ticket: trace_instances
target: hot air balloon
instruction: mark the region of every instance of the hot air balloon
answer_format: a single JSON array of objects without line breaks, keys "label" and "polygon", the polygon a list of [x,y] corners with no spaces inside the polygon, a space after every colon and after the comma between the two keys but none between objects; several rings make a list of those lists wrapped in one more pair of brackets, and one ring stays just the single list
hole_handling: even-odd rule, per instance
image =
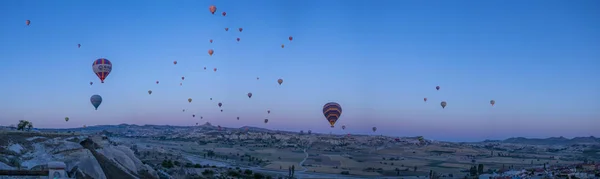
[{"label": "hot air balloon", "polygon": [[99,95],[92,95],[90,98],[90,100],[92,104],[95,108],[96,111],[98,108],[102,102],[102,97]]},{"label": "hot air balloon", "polygon": [[313,131],[309,130],[306,132],[310,135],[312,132]]},{"label": "hot air balloon", "polygon": [[78,44],[78,48],[82,47],[81,46],[81,44]]},{"label": "hot air balloon", "polygon": [[156,84],[159,84],[159,81],[156,81]]},{"label": "hot air balloon", "polygon": [[104,83],[105,78],[109,75],[112,70],[112,63],[108,60],[104,58],[100,58],[100,59],[95,60],[92,65],[93,71],[99,78],[101,81],[101,83]]},{"label": "hot air balloon", "polygon": [[221,107],[222,105],[221,101],[220,103],[219,101],[218,106]]},{"label": "hot air balloon", "polygon": [[212,13],[210,14],[214,14],[215,13],[217,9],[216,6],[212,5],[210,6],[209,7],[209,11]]},{"label": "hot air balloon", "polygon": [[213,40],[211,39],[208,41],[211,43],[213,43]]},{"label": "hot air balloon", "polygon": [[282,43],[281,48],[284,48],[286,46],[283,44]]},{"label": "hot air balloon", "polygon": [[212,98],[209,99],[212,100]]},{"label": "hot air balloon", "polygon": [[225,28],[225,31],[228,31],[229,29],[230,28]]},{"label": "hot air balloon", "polygon": [[194,117],[195,117],[195,114],[191,115]]},{"label": "hot air balloon", "polygon": [[440,86],[436,86],[436,90],[439,90],[440,88]]},{"label": "hot air balloon", "polygon": [[91,85],[93,85],[93,82],[88,83]]},{"label": "hot air balloon", "polygon": [[213,71],[216,72],[217,70],[217,68],[214,68]]},{"label": "hot air balloon", "polygon": [[338,103],[332,102],[328,102],[330,103],[326,103],[323,107],[323,113],[327,120],[330,124],[332,128],[333,128],[335,124],[340,117],[342,113],[342,109],[340,105]]},{"label": "hot air balloon", "polygon": [[252,97],[252,93],[248,93],[247,95],[250,99]]},{"label": "hot air balloon", "polygon": [[69,117],[66,117],[64,118],[67,123],[69,121]]},{"label": "hot air balloon", "polygon": [[185,109],[183,109],[182,112],[185,112]]},{"label": "hot air balloon", "polygon": [[443,101],[439,104],[444,108],[445,108],[447,104],[447,102]]},{"label": "hot air balloon", "polygon": [[495,104],[495,100],[490,100],[490,103],[493,107]]},{"label": "hot air balloon", "polygon": [[31,21],[30,20],[26,20],[26,25],[29,26]]},{"label": "hot air balloon", "polygon": [[219,131],[223,129],[222,128],[219,124],[218,126],[218,129]]},{"label": "hot air balloon", "polygon": [[227,13],[226,12],[222,12],[222,16],[226,16]]},{"label": "hot air balloon", "polygon": [[235,39],[237,40],[238,43],[240,40],[240,38]]},{"label": "hot air balloon", "polygon": [[148,94],[151,95],[152,94],[152,90],[148,90]]},{"label": "hot air balloon", "polygon": [[265,124],[268,123],[269,120],[268,119],[264,119],[264,122]]},{"label": "hot air balloon", "polygon": [[288,38],[290,42],[294,39],[292,38],[294,37],[290,36]]},{"label": "hot air balloon", "polygon": [[204,67],[204,71],[205,70],[208,68]]},{"label": "hot air balloon", "polygon": [[243,31],[243,28],[240,28],[238,29],[240,33],[241,32]]},{"label": "hot air balloon", "polygon": [[424,102],[428,101],[427,100],[427,98],[423,98]]},{"label": "hot air balloon", "polygon": [[374,133],[377,129],[377,127],[373,127],[372,130]]},{"label": "hot air balloon", "polygon": [[181,79],[184,80],[186,78],[182,76]]},{"label": "hot air balloon", "polygon": [[192,98],[188,98],[188,102],[191,103],[192,102]]},{"label": "hot air balloon", "polygon": [[180,86],[182,86],[182,83],[180,83]]},{"label": "hot air balloon", "polygon": [[221,109],[220,112],[223,112],[223,109]]},{"label": "hot air balloon", "polygon": [[209,55],[212,56],[214,52],[214,50],[213,49],[209,49],[208,52]]},{"label": "hot air balloon", "polygon": [[256,77],[257,80],[259,80],[259,77]]},{"label": "hot air balloon", "polygon": [[87,126],[85,125],[83,125],[83,128],[87,128]]},{"label": "hot air balloon", "polygon": [[196,127],[198,124],[199,123],[196,123]]},{"label": "hot air balloon", "polygon": [[269,109],[268,111],[267,111],[269,115],[271,111]]},{"label": "hot air balloon", "polygon": [[173,64],[176,65],[177,63],[177,61],[173,61]]},{"label": "hot air balloon", "polygon": [[203,119],[203,116],[199,117],[202,119]]},{"label": "hot air balloon", "polygon": [[280,86],[283,82],[283,80],[282,79],[278,79],[277,81]]},{"label": "hot air balloon", "polygon": [[345,130],[346,126],[344,125],[343,124],[342,129]]},{"label": "hot air balloon", "polygon": [[237,120],[241,119],[239,118],[241,117],[237,117]]}]

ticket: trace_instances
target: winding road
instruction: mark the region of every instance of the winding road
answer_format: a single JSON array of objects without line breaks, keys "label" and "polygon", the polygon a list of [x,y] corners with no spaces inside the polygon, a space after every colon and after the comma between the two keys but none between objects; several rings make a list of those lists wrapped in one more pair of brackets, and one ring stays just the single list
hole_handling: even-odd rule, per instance
[{"label": "winding road", "polygon": [[304,167],[303,164],[307,159],[309,155],[308,154],[306,151],[308,149],[304,149],[303,151],[305,155],[305,157],[299,164],[299,166],[303,168],[303,170],[299,172],[303,172],[307,171],[307,168]]}]

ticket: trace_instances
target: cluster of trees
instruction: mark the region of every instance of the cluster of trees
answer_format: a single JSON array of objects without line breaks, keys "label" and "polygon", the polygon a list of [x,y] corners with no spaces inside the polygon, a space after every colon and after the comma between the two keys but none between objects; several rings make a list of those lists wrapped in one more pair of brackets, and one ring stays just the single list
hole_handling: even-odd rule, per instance
[{"label": "cluster of trees", "polygon": [[295,165],[290,166],[288,167],[289,169],[288,168],[289,171],[288,176],[289,178],[293,178],[293,177],[295,173]]},{"label": "cluster of trees", "polygon": [[175,166],[180,166],[180,163],[178,161],[166,160],[162,160],[164,161],[160,164],[165,168],[173,168]]},{"label": "cluster of trees", "polygon": [[480,164],[476,166],[472,166],[469,170],[470,175],[473,176],[477,176],[483,174],[484,174],[484,165],[482,164]]},{"label": "cluster of trees", "polygon": [[25,120],[20,120],[17,126],[17,130],[26,131],[30,131],[33,127],[33,123],[29,121]]},{"label": "cluster of trees", "polygon": [[[247,162],[259,165],[268,163],[269,161],[270,160],[265,160],[267,161],[255,157],[248,154],[240,155],[239,153],[235,155],[240,158],[238,159],[241,161],[247,161]],[[203,154],[203,157],[206,158],[217,158],[226,160],[230,159],[228,155],[220,155],[216,154],[213,150],[207,150],[205,154]],[[231,152],[230,155],[232,155]]]}]

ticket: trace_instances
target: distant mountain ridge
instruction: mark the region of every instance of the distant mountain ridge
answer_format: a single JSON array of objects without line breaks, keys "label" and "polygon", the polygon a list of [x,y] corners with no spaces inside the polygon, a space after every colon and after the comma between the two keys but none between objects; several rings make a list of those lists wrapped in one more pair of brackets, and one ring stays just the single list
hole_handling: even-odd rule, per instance
[{"label": "distant mountain ridge", "polygon": [[538,138],[532,138],[516,137],[510,138],[503,140],[487,140],[483,142],[493,142],[508,143],[521,144],[544,145],[562,145],[585,144],[600,144],[600,138],[597,138],[593,136],[585,137],[575,137],[571,139],[570,139],[560,136],[561,137]]},{"label": "distant mountain ridge", "polygon": [[[503,140],[486,140],[481,142],[488,143],[510,143],[519,144],[542,145],[562,145],[585,144],[596,144],[600,145],[600,139],[593,136],[583,137],[575,137],[570,139],[560,136],[561,137],[537,138],[514,137]],[[208,121],[206,123],[195,126],[184,126],[162,125],[147,124],[143,125],[129,124],[107,125],[103,125],[89,126],[86,128],[78,127],[80,128],[63,128],[59,129],[43,128],[35,128],[43,131],[56,130],[60,131],[89,130],[95,131],[96,130],[101,130],[113,128],[126,128],[130,129],[135,128],[146,128],[163,129],[186,128],[199,128],[216,130],[219,127],[211,125]],[[249,126],[243,126],[241,127],[221,127],[225,130],[246,130],[254,132],[274,132],[295,133],[299,133],[299,131],[289,131],[273,130],[264,128]],[[8,129],[8,126],[0,126],[0,129]],[[326,133],[313,132],[313,134],[324,134]],[[405,136],[403,137],[410,138],[409,136]]]}]

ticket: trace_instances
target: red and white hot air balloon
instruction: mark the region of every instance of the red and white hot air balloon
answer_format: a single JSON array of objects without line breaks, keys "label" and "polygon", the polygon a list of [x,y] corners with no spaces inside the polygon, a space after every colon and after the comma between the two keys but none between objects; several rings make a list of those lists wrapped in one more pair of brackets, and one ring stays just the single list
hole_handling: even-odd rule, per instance
[{"label": "red and white hot air balloon", "polygon": [[214,14],[215,13],[217,9],[216,6],[212,5],[210,6],[209,7],[209,11],[212,13],[210,14]]}]

